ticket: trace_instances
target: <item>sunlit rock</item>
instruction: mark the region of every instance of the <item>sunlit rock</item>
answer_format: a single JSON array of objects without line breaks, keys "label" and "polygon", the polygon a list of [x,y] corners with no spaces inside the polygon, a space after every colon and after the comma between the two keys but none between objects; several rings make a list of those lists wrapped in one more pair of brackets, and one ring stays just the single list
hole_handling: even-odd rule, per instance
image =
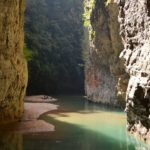
[{"label": "sunlit rock", "polygon": [[24,57],[23,51],[24,37],[23,31],[24,15],[24,11],[25,5],[24,0],[0,0],[0,122],[3,121],[11,121],[16,120],[20,118],[23,112],[23,100],[25,93],[27,81],[27,66],[26,61]]},{"label": "sunlit rock", "polygon": [[[124,101],[119,101],[116,99],[124,99],[126,91],[128,80],[128,76],[125,72],[123,67],[122,62],[119,58],[120,53],[123,47],[119,33],[118,13],[119,13],[118,7],[116,3],[112,0],[104,1],[106,0],[88,0],[89,3],[84,5],[89,7],[85,7],[85,12],[86,24],[88,29],[89,35],[89,39],[90,45],[89,43],[88,53],[89,57],[86,64],[85,71],[85,90],[88,98],[93,101],[113,105],[118,105],[119,102],[124,103]],[[87,0],[84,1],[87,2]],[[93,6],[92,4],[93,1]]]},{"label": "sunlit rock", "polygon": [[[150,113],[150,4],[149,0],[127,0],[122,3],[121,1],[117,1],[119,5],[120,9],[119,13],[120,31],[121,37],[124,45],[124,49],[121,54],[120,56],[124,61],[125,66],[126,70],[130,77],[126,95],[126,110],[127,114],[128,128],[131,133],[136,134],[143,138],[145,140],[149,140],[148,136],[146,135],[149,135],[150,123],[149,115]],[[133,127],[134,128],[136,129],[132,132]]]}]

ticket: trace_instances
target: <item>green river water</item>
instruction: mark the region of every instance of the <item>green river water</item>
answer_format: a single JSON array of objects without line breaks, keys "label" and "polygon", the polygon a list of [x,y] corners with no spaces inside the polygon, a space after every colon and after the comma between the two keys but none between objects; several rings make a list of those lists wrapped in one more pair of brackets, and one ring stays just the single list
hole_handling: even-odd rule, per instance
[{"label": "green river water", "polygon": [[47,115],[43,115],[42,118],[48,122],[54,124],[56,131],[48,133],[32,134],[24,135],[7,133],[6,135],[0,136],[0,150],[150,150],[147,145],[135,139],[126,132],[126,117],[124,113],[117,111],[92,103],[90,103],[80,96],[64,96],[58,98],[56,104],[60,105],[60,111],[55,113],[54,112]]}]

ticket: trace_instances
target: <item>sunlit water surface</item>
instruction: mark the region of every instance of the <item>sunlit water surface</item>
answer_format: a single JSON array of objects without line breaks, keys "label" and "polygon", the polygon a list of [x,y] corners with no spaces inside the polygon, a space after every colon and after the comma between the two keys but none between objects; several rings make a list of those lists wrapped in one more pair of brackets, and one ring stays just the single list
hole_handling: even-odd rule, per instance
[{"label": "sunlit water surface", "polygon": [[139,141],[128,135],[126,131],[126,117],[124,113],[119,111],[113,110],[96,104],[90,103],[80,96],[61,96],[56,104],[60,104],[60,111],[50,113],[50,114],[42,116],[41,118],[54,125],[56,130],[55,132],[35,134],[31,134],[25,135],[9,133],[0,136],[0,150],[150,150],[147,145]]}]

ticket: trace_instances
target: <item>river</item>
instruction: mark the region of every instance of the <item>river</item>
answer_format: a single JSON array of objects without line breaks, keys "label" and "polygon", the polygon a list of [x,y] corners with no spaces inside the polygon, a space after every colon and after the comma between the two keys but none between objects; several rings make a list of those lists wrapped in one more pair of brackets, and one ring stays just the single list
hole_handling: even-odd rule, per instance
[{"label": "river", "polygon": [[100,105],[89,102],[81,96],[59,96],[56,104],[60,105],[60,111],[54,111],[49,114],[44,114],[41,118],[54,125],[56,131],[47,133],[29,134],[24,135],[11,133],[7,133],[6,135],[0,136],[0,150],[149,150],[148,146],[142,142],[134,138],[127,133],[126,128],[126,116],[123,112],[113,109],[108,108]]}]

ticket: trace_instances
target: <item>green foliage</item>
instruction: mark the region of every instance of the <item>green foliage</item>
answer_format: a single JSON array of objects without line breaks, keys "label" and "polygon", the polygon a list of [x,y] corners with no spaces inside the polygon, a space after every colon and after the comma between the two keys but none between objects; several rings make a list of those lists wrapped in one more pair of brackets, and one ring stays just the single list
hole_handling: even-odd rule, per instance
[{"label": "green foliage", "polygon": [[96,34],[95,36],[95,32],[93,28],[92,23],[93,15],[96,4],[99,1],[95,0],[84,0],[84,16],[83,14],[84,22],[84,28],[85,26],[84,36],[83,43],[82,41],[83,50],[82,54],[84,62],[86,65],[87,66],[90,61],[89,58],[90,60],[89,56],[90,58],[89,54],[90,56],[89,52],[90,54],[90,47],[89,43],[93,42],[95,38]]},{"label": "green foliage", "polygon": [[95,5],[95,0],[90,0],[86,1],[88,0],[84,0],[84,12],[83,16],[84,20],[84,25],[85,27],[89,27],[90,25],[91,13]]},{"label": "green foliage", "polygon": [[28,94],[43,94],[70,93],[76,93],[83,92],[84,86],[84,76],[82,54],[82,48],[83,26],[83,22],[82,18],[83,10],[83,4],[82,0],[27,0],[26,18],[25,27],[25,39],[29,49],[31,49],[34,57],[29,63],[29,77]]},{"label": "green foliage", "polygon": [[25,44],[23,49],[24,55],[27,61],[31,61],[32,59],[32,51],[28,48],[26,44]]}]

